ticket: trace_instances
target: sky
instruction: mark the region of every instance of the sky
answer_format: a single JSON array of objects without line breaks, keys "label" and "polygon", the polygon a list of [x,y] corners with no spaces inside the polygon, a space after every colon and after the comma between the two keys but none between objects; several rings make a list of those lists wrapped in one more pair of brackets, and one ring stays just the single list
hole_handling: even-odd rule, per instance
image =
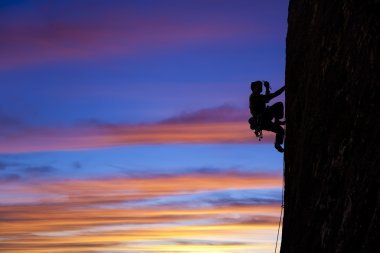
[{"label": "sky", "polygon": [[[76,1],[72,0],[48,1],[5,0],[0,3],[0,252],[15,253],[114,253],[119,252],[142,253],[202,252],[215,253],[268,253],[274,251],[281,205],[283,155],[273,148],[273,133],[265,132],[261,143],[256,139],[247,122],[249,116],[248,101],[251,81],[268,80],[275,91],[284,84],[285,60],[285,46],[288,0],[182,0]],[[285,100],[283,94],[270,103]]]}]

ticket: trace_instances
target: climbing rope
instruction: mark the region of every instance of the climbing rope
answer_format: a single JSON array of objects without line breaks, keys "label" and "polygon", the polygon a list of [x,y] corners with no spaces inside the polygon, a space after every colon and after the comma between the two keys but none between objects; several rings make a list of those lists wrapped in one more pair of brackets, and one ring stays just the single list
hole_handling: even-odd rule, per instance
[{"label": "climbing rope", "polygon": [[[277,232],[277,236],[275,249],[275,253],[277,253],[277,249],[279,234],[280,228],[282,223],[282,219],[284,207],[284,188],[285,184],[284,180],[284,176],[283,174],[282,182],[282,199],[281,210],[279,223]],[[285,159],[283,159],[283,173],[285,172]]]}]

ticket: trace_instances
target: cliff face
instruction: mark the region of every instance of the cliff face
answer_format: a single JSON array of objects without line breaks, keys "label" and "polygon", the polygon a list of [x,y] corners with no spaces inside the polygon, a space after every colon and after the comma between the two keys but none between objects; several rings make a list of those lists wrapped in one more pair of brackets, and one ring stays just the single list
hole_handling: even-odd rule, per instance
[{"label": "cliff face", "polygon": [[291,0],[289,7],[286,59],[286,118],[287,124],[285,160],[285,206],[281,252],[285,253],[366,252],[377,252],[380,235],[380,141],[379,135],[380,123],[379,85],[380,59],[379,55],[380,35],[380,21],[376,16],[380,13],[380,1],[338,0]]}]

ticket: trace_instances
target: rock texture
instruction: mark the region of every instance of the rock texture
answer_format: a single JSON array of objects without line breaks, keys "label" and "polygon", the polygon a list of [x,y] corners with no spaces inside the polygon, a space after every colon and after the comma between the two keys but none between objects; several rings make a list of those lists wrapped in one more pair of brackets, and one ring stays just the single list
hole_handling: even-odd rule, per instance
[{"label": "rock texture", "polygon": [[379,134],[380,124],[380,92],[379,22],[380,8],[380,1],[370,0],[290,0],[288,22],[286,57],[286,119],[287,123],[285,163],[285,207],[281,253],[348,253],[380,252],[378,243],[380,239],[380,142]]}]

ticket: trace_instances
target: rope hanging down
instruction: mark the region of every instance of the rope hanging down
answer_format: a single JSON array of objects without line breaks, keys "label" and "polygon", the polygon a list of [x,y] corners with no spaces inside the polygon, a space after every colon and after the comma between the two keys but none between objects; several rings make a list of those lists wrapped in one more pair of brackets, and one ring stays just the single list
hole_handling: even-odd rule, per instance
[{"label": "rope hanging down", "polygon": [[[283,213],[284,207],[284,187],[285,185],[284,180],[284,176],[283,174],[282,190],[282,199],[281,210],[279,223],[277,232],[277,236],[275,249],[275,253],[277,253],[277,247],[279,235],[280,228],[281,226]],[[283,173],[285,170],[285,160],[283,160]]]}]

